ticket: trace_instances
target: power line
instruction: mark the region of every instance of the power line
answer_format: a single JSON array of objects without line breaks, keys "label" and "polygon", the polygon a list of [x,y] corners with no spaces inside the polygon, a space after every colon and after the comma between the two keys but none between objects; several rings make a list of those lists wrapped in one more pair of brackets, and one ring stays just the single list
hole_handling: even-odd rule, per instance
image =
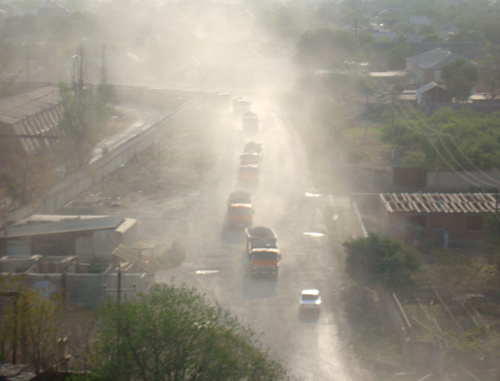
[{"label": "power line", "polygon": [[500,185],[500,182],[493,178],[483,171],[476,166],[465,154],[460,147],[456,142],[451,134],[447,133],[443,133],[431,127],[428,122],[417,114],[413,108],[412,111],[412,115],[417,119],[429,130],[433,133],[440,136],[440,140],[443,146],[447,151],[449,155],[462,170],[468,172],[453,155],[449,150],[444,141],[442,137],[448,137],[452,142],[454,146],[461,155],[467,162],[470,166],[487,178],[493,182],[493,184],[472,175],[470,175],[474,177],[478,180],[486,185],[497,187]]},{"label": "power line", "polygon": [[[418,134],[425,136],[435,151],[439,158],[441,158],[448,168],[454,172],[467,182],[480,188],[484,191],[484,188],[481,184],[487,185],[495,187],[500,184],[493,179],[494,183],[490,183],[470,173],[470,171],[466,170],[449,150],[441,137],[450,135],[444,134],[439,131],[434,129],[429,126],[429,130],[433,132],[426,131],[419,128],[414,125],[412,127],[406,122],[401,121],[405,127]],[[446,151],[451,160],[455,162],[462,171],[457,170],[441,153],[434,142],[429,138],[433,136],[437,137]],[[392,103],[391,106],[395,112],[395,108]],[[409,120],[408,113],[404,113]],[[486,177],[489,177],[481,171]]]}]

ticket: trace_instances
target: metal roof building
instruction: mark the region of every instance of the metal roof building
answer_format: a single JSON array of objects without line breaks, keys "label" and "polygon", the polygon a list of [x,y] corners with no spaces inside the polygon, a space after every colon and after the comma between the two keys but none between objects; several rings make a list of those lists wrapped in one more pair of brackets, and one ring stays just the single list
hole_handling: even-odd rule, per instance
[{"label": "metal roof building", "polygon": [[419,243],[416,245],[422,247],[437,246],[474,246],[486,244],[488,239],[490,220],[498,211],[498,204],[495,193],[386,193],[378,195],[382,206],[378,222],[387,234],[409,243]]},{"label": "metal roof building", "polygon": [[0,163],[4,163],[26,155],[33,154],[43,147],[48,146],[54,141],[53,137],[57,135],[57,127],[62,115],[62,107],[60,104],[60,99],[59,88],[54,86],[47,86],[30,92],[4,98],[0,100]]}]

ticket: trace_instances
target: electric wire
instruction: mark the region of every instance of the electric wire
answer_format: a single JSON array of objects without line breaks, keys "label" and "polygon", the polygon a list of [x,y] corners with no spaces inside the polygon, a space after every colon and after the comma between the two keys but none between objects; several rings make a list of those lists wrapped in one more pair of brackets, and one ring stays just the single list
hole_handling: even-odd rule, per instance
[{"label": "electric wire", "polygon": [[[460,171],[455,170],[451,164],[448,161],[441,153],[434,142],[429,138],[429,134],[423,132],[419,130],[409,126],[407,123],[401,120],[402,123],[409,129],[419,134],[424,135],[427,139],[429,143],[436,153],[441,160],[460,177],[464,180],[471,184],[476,186],[479,188],[484,189],[480,184],[463,175]],[[393,104],[392,107],[394,107]]]},{"label": "electric wire", "polygon": [[[481,183],[488,186],[495,187],[500,184],[496,182],[492,183],[485,181],[473,174],[468,170],[464,167],[450,151],[448,147],[444,142],[442,137],[448,135],[442,133],[439,131],[434,129],[429,126],[429,130],[433,131],[432,134],[427,131],[424,131],[414,125],[412,129],[408,125],[406,126],[415,132],[425,136],[431,145],[439,156],[453,172],[457,173],[461,178],[480,188],[484,191],[485,190]],[[436,146],[428,136],[434,136],[440,141],[442,146],[446,152],[448,156],[460,169],[460,171],[455,168],[448,160],[444,160],[443,156]],[[401,108],[407,119],[412,119],[408,117],[408,113],[402,108]]]},{"label": "electric wire", "polygon": [[481,174],[486,178],[492,181],[493,183],[488,182],[483,180],[478,177],[471,175],[481,182],[485,184],[493,187],[497,187],[500,185],[500,181],[497,180],[486,173],[475,165],[467,156],[456,142],[452,134],[442,132],[431,127],[427,121],[416,113],[414,109],[409,112],[417,119],[429,130],[433,133],[439,135],[439,138],[443,146],[453,160],[462,170],[471,173],[466,168],[462,166],[449,150],[444,141],[442,137],[448,137],[451,141],[456,149],[471,167]]}]

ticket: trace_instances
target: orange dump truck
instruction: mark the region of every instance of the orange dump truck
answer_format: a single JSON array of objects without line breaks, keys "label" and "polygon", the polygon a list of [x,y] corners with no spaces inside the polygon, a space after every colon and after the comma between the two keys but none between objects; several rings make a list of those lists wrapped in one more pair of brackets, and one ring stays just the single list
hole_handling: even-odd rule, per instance
[{"label": "orange dump truck", "polygon": [[265,274],[270,274],[277,275],[278,272],[281,255],[277,246],[277,236],[273,229],[261,226],[245,229],[246,239],[246,251],[249,257],[250,263],[250,268],[252,275]]},{"label": "orange dump truck", "polygon": [[254,210],[252,205],[250,193],[242,191],[235,191],[230,194],[228,200],[227,220],[229,228],[244,228],[252,226]]},{"label": "orange dump truck", "polygon": [[240,161],[238,171],[238,178],[241,185],[246,186],[254,186],[258,183],[260,171],[261,155],[256,154],[252,153],[245,153],[240,155]]}]

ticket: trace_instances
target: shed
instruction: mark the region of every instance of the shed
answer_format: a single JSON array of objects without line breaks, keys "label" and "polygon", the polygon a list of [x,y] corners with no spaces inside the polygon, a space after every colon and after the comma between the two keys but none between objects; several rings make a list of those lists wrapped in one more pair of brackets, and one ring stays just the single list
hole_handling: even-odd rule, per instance
[{"label": "shed", "polygon": [[118,216],[83,216],[49,215],[34,215],[11,226],[5,231],[0,231],[0,255],[19,256],[27,256],[37,254],[45,256],[67,256],[110,257],[113,250],[121,243],[131,246],[135,245],[137,220]]},{"label": "shed", "polygon": [[446,102],[451,102],[453,98],[451,94],[447,89],[445,85],[441,85],[433,81],[421,87],[416,90],[416,100],[418,104],[423,104],[435,102],[441,103]]},{"label": "shed", "polygon": [[486,218],[495,214],[498,210],[498,205],[495,194],[491,193],[385,193],[379,195],[382,207],[380,218],[383,228],[387,234],[408,243],[427,246],[431,245],[448,246],[475,246],[484,244],[488,236],[488,232]]}]

